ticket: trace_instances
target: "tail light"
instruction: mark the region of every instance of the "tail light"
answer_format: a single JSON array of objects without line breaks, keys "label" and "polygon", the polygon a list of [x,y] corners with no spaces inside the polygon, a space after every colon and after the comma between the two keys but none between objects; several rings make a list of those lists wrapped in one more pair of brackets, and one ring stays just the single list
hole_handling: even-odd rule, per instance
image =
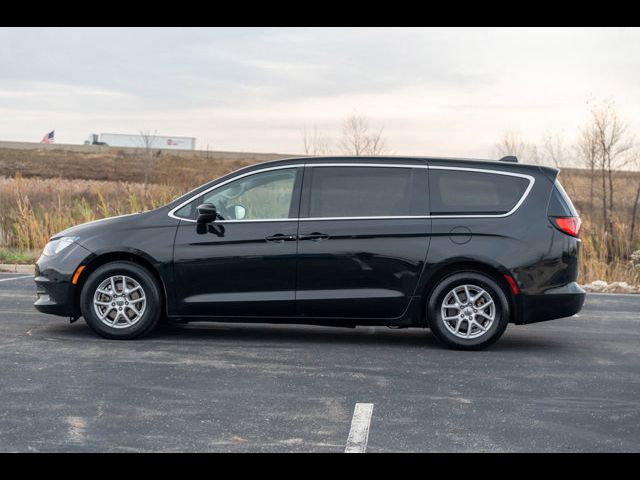
[{"label": "tail light", "polygon": [[574,216],[569,217],[549,217],[552,224],[559,230],[571,236],[578,237],[579,235],[581,225],[581,221],[580,217]]}]

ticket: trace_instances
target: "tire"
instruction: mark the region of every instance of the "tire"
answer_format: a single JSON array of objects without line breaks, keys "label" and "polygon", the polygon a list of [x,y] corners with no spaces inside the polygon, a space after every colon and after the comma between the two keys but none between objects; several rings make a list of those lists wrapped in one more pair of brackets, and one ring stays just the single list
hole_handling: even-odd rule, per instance
[{"label": "tire", "polygon": [[[505,292],[495,280],[486,274],[475,271],[454,272],[442,278],[430,292],[426,305],[426,314],[429,327],[439,342],[449,348],[460,350],[479,350],[487,347],[496,342],[503,334],[510,319],[509,303]],[[450,308],[445,307],[455,305]]]},{"label": "tire", "polygon": [[[91,273],[84,285],[81,293],[80,302],[81,310],[85,321],[92,330],[105,338],[122,340],[138,338],[147,334],[156,326],[163,312],[161,291],[157,281],[146,269],[135,263],[126,261],[116,261],[101,266]],[[111,296],[112,291],[115,285],[115,294]],[[126,290],[121,289],[126,284]]]}]

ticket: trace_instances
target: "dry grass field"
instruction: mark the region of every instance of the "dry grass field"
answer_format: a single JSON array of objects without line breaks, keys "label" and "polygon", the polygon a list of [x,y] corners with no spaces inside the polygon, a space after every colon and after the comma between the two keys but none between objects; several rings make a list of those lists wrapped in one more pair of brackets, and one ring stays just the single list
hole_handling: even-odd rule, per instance
[{"label": "dry grass field", "polygon": [[[164,204],[176,196],[205,182],[246,165],[256,163],[256,155],[249,154],[244,158],[208,158],[202,155],[176,156],[164,152],[158,159],[151,176],[151,184],[146,195],[142,184],[143,172],[141,156],[113,149],[106,152],[91,153],[62,151],[0,149],[0,262],[32,262],[51,235],[72,225],[100,218],[154,208]],[[614,179],[616,198],[615,212],[616,256],[612,259],[603,254],[602,216],[598,203],[598,184],[592,198],[588,171],[576,169],[566,169],[561,174],[561,180],[583,218],[581,275],[579,280],[584,284],[594,280],[623,281],[640,286],[640,267],[632,265],[628,254],[640,248],[638,226],[632,240],[629,231],[631,213],[640,172],[617,172]]]},{"label": "dry grass field", "polygon": [[620,171],[614,174],[614,189],[616,202],[613,211],[613,238],[609,245],[610,252],[605,248],[604,219],[600,202],[601,190],[596,181],[594,187],[594,194],[591,195],[589,171],[577,169],[564,169],[560,175],[560,180],[580,213],[583,223],[581,233],[582,244],[581,249],[581,271],[579,280],[583,283],[589,283],[595,280],[603,280],[607,282],[626,282],[632,285],[640,286],[640,262],[631,259],[632,253],[640,250],[640,225],[636,224],[633,236],[631,234],[631,219],[636,192],[640,179],[640,172]]},{"label": "dry grass field", "polygon": [[156,161],[150,177],[150,185],[146,194],[142,182],[144,177],[143,152],[113,148],[87,148],[81,151],[45,147],[24,149],[0,148],[0,263],[33,263],[50,236],[67,227],[100,218],[154,208],[201,184],[247,165],[282,157],[275,154],[245,154],[217,152],[195,152],[191,155],[180,152],[163,151]]},{"label": "dry grass field", "polygon": [[143,184],[125,182],[50,178],[24,178],[19,174],[12,178],[0,178],[0,203],[3,207],[0,217],[0,246],[14,248],[20,251],[37,251],[45,245],[50,236],[72,225],[110,216],[118,215],[155,208],[166,203],[182,192],[174,187],[154,184],[150,186],[145,196]]},{"label": "dry grass field", "polygon": [[[565,189],[572,199],[573,203],[582,215],[588,215],[590,219],[602,221],[599,201],[601,189],[598,184],[600,180],[596,179],[594,186],[594,197],[590,193],[590,179],[589,172],[583,169],[567,168],[561,170],[559,178]],[[630,218],[637,187],[640,180],[640,172],[632,171],[619,171],[614,173],[614,188],[616,201],[615,214],[621,220]]]},{"label": "dry grass field", "polygon": [[[0,148],[0,177],[14,177],[18,172],[24,177],[77,179],[86,180],[98,180],[135,183],[143,181],[143,155],[116,148],[106,149],[96,149],[95,153],[83,151],[75,151],[52,149],[14,149]],[[170,151],[163,151],[157,160],[150,178],[151,183],[171,185],[184,188],[201,184],[228,172],[256,162],[255,155],[249,154],[243,159],[238,159],[236,154],[228,157],[217,155],[213,158],[208,158],[206,154],[188,156],[174,154]]]}]

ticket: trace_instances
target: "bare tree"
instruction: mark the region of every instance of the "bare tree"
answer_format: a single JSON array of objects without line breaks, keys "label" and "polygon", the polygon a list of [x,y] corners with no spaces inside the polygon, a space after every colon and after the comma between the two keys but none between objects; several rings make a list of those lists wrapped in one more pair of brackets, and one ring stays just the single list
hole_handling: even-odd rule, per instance
[{"label": "bare tree", "polygon": [[343,152],[343,153],[358,156],[364,155],[367,147],[367,143],[368,127],[366,119],[362,117],[354,114],[349,116],[344,120],[342,130],[342,137],[340,141],[340,146]]},{"label": "bare tree", "polygon": [[588,125],[581,131],[577,146],[578,156],[582,164],[589,172],[589,211],[590,213],[594,212],[595,186],[598,151],[598,144],[595,131],[592,125]]},{"label": "bare tree", "polygon": [[541,150],[540,159],[542,163],[558,168],[563,168],[569,166],[570,157],[568,149],[565,144],[563,139],[560,135],[554,134],[546,134],[543,139]]},{"label": "bare tree", "polygon": [[575,193],[575,182],[567,168],[571,166],[572,157],[571,152],[571,148],[566,145],[564,140],[560,135],[547,133],[544,137],[541,148],[538,155],[538,163],[542,165],[547,165],[552,166],[561,170],[562,182],[566,189],[567,189],[573,197]]},{"label": "bare tree", "polygon": [[629,163],[629,154],[633,145],[633,141],[628,132],[627,124],[621,120],[616,111],[613,102],[605,101],[593,104],[590,110],[591,115],[590,122],[587,128],[593,136],[593,141],[595,149],[595,164],[599,171],[602,190],[602,211],[605,236],[612,240],[613,230],[613,213],[615,205],[615,199],[613,182],[614,172]]},{"label": "bare tree", "polygon": [[305,122],[303,130],[303,143],[305,155],[316,156],[327,155],[331,152],[329,139],[325,136],[318,133],[317,125],[315,123],[312,130],[308,130]]},{"label": "bare tree", "polygon": [[500,157],[507,156],[515,156],[521,161],[528,156],[529,150],[529,146],[516,131],[510,130],[505,130],[502,135],[499,141],[495,146],[496,151]]},{"label": "bare tree", "polygon": [[369,135],[368,155],[377,156],[382,155],[388,152],[383,134],[384,129],[383,127]]},{"label": "bare tree", "polygon": [[[632,247],[635,235],[635,227],[636,229],[638,211],[640,206],[640,176],[638,176],[636,190],[632,207],[630,226],[629,239],[629,243]],[[640,151],[637,146],[634,149],[632,162],[636,170],[638,170],[640,166]]]},{"label": "bare tree", "polygon": [[146,197],[148,190],[148,185],[150,176],[153,171],[157,157],[161,154],[161,150],[155,150],[158,145],[159,141],[155,130],[152,134],[150,131],[140,131],[140,136],[143,148],[144,148],[143,160],[144,182],[144,192]]},{"label": "bare tree", "polygon": [[342,128],[342,137],[339,143],[341,150],[348,155],[361,156],[365,155],[378,156],[388,152],[385,138],[383,136],[383,127],[378,130],[372,131],[367,118],[361,115],[351,114],[344,120]]}]

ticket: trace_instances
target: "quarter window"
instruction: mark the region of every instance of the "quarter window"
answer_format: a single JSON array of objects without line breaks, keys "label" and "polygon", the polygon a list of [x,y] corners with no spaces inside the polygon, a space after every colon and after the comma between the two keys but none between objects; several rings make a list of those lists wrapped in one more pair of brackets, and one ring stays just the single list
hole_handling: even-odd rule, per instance
[{"label": "quarter window", "polygon": [[552,216],[579,216],[575,207],[558,179],[556,179],[548,208],[548,214]]},{"label": "quarter window", "polygon": [[425,169],[382,167],[313,167],[311,173],[311,189],[309,211],[309,218],[343,217],[413,216],[427,214],[427,174]]},{"label": "quarter window", "polygon": [[176,216],[181,218],[192,219],[195,217],[195,211],[197,204],[197,199],[189,203],[175,212]]},{"label": "quarter window", "polygon": [[512,210],[524,194],[529,183],[528,179],[521,177],[472,171],[463,171],[431,169],[429,175],[431,212],[435,215],[458,214],[504,214]]}]

